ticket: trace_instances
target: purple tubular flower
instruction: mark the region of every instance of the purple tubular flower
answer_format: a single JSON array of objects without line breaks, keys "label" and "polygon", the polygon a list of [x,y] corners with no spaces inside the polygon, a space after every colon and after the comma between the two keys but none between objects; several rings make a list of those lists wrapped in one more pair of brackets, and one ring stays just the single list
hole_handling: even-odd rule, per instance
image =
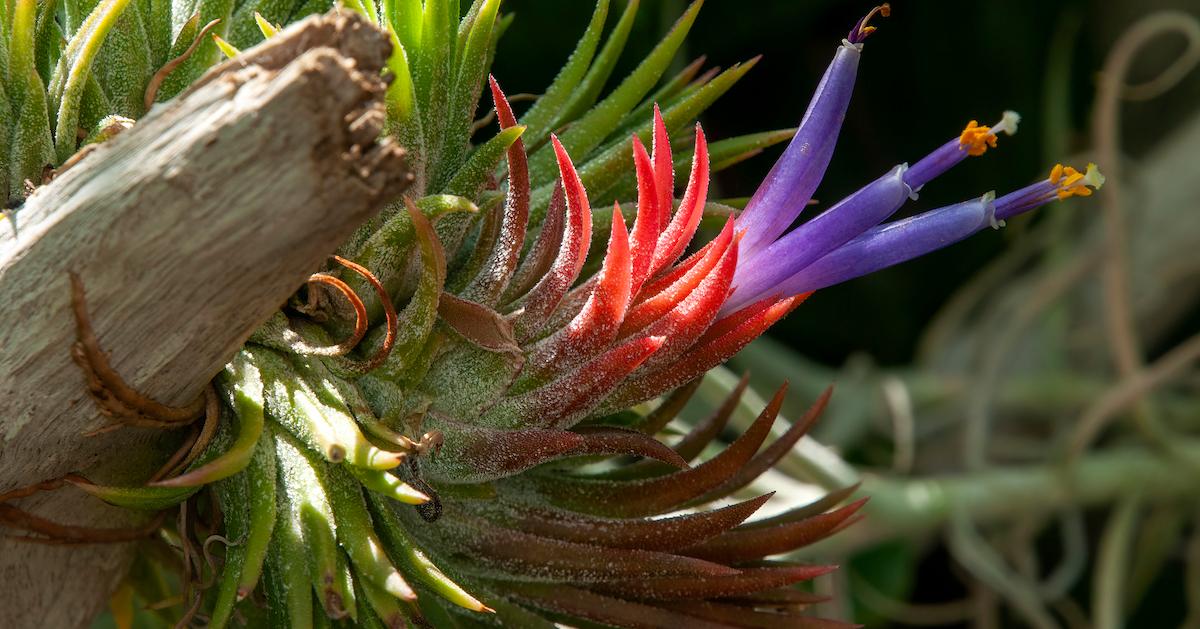
[{"label": "purple tubular flower", "polygon": [[912,166],[905,176],[905,180],[915,191],[919,191],[925,184],[944,173],[970,156],[982,155],[988,147],[995,147],[997,135],[1002,132],[1008,135],[1015,135],[1021,117],[1015,111],[1005,111],[1001,120],[992,126],[979,126],[975,120],[970,121],[960,136],[947,142]]},{"label": "purple tubular flower", "polygon": [[1015,112],[1007,111],[999,122],[988,127],[971,120],[958,137],[949,140],[910,167],[903,164],[781,237],[810,200],[828,165],[850,99],[863,40],[876,29],[867,23],[876,14],[888,15],[890,8],[884,3],[858,22],[838,49],[807,110],[796,135],[737,219],[739,258],[734,274],[732,291],[719,313],[726,316],[767,297],[787,298],[823,288],[915,258],[968,237],[987,226],[1000,227],[1005,220],[1055,199],[1089,195],[1104,182],[1093,164],[1083,172],[1057,164],[1046,179],[996,199],[994,193],[887,224],[881,224],[926,184],[970,156],[977,156],[996,146],[998,133],[1015,134],[1020,118]]},{"label": "purple tubular flower", "polygon": [[989,226],[999,229],[1004,220],[1028,211],[1053,200],[1090,195],[1105,182],[1094,164],[1089,164],[1086,172],[1081,173],[1073,168],[1055,165],[1048,178],[997,199],[990,192],[977,199],[929,211],[916,216],[872,228],[780,282],[767,292],[788,295],[806,293],[859,277],[926,254],[959,241]]},{"label": "purple tubular flower", "polygon": [[906,165],[900,165],[760,251],[744,256],[738,267],[734,279],[735,291],[723,306],[723,311],[728,313],[763,296],[798,269],[802,269],[893,214],[911,194],[912,190],[905,182]]},{"label": "purple tubular flower", "polygon": [[742,255],[752,254],[769,245],[794,221],[810,200],[830,161],[852,92],[862,46],[846,40],[839,48],[821,81],[793,139],[748,203],[739,220],[744,235],[740,244]]},{"label": "purple tubular flower", "polygon": [[[970,156],[982,155],[988,148],[996,145],[996,134],[1002,131],[1009,134],[1015,133],[1020,116],[1011,111],[1005,113],[1002,120],[991,127],[978,125],[977,121],[971,121],[959,136],[948,141],[917,162],[915,166],[900,165],[885,175],[779,239],[755,252],[743,253],[734,281],[735,291],[723,307],[723,312],[727,313],[770,294],[777,284],[890,216],[909,198],[916,198],[916,190]],[[742,244],[741,252],[748,251]]]},{"label": "purple tubular flower", "polygon": [[1090,196],[1093,189],[1099,189],[1103,184],[1105,179],[1094,164],[1089,163],[1082,173],[1071,167],[1057,164],[1052,168],[1048,178],[1003,196],[996,201],[996,219],[1002,222],[1012,217],[1028,211],[1055,199],[1061,200],[1075,196]]},{"label": "purple tubular flower", "polygon": [[933,210],[913,217],[874,227],[778,284],[775,291],[789,295],[814,291],[912,259],[959,241],[990,225],[994,217],[994,194],[989,193],[980,198]]}]

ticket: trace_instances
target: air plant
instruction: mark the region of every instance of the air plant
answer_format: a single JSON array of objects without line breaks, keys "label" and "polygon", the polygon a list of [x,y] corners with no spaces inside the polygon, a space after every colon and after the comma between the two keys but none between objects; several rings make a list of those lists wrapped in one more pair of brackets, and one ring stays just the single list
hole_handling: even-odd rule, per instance
[{"label": "air plant", "polygon": [[[724,449],[713,447],[746,382],[710,417],[669,446],[657,438],[687,403],[701,378],[802,303],[812,291],[928,253],[1056,198],[1088,194],[1104,181],[1092,165],[1084,173],[1057,165],[1044,181],[997,198],[993,193],[891,223],[884,222],[937,176],[1017,130],[1012,112],[990,127],[975,122],[911,166],[901,164],[788,233],[787,229],[809,203],[830,160],[874,15],[888,15],[886,3],[859,21],[842,41],[798,129],[709,142],[695,118],[752,67],[754,61],[700,76],[699,62],[663,81],[663,74],[701,7],[696,1],[640,65],[603,100],[599,97],[630,31],[639,3],[631,0],[601,47],[610,2],[600,0],[579,44],[551,86],[519,118],[488,68],[508,19],[499,15],[499,0],[476,0],[463,17],[455,0],[347,1],[339,10],[359,13],[392,37],[387,130],[408,149],[415,179],[410,195],[362,228],[290,304],[268,320],[218,377],[206,403],[183,409],[154,406],[123,388],[88,329],[83,287],[76,283],[75,304],[82,336],[75,352],[98,402],[115,423],[174,427],[207,409],[204,427],[146,488],[114,488],[68,479],[114,504],[153,510],[184,503],[178,524],[159,533],[184,551],[184,622],[199,614],[221,627],[238,613],[250,621],[293,626],[325,625],[330,619],[370,626],[465,625],[554,626],[554,621],[622,626],[839,626],[805,614],[818,597],[793,586],[834,568],[773,559],[852,525],[865,499],[847,503],[853,487],[766,519],[750,520],[770,494],[713,506],[741,491],[785,454],[821,414],[830,392],[765,448],[786,390],[777,391],[750,428]],[[201,2],[179,14],[177,3],[104,0],[84,19],[75,6],[15,0],[0,41],[8,72],[0,119],[13,142],[2,166],[7,194],[19,197],[48,164],[64,164],[78,149],[79,126],[98,142],[201,74],[212,63],[277,32],[279,24],[328,7],[320,2]],[[791,144],[742,212],[708,198],[710,172],[791,137]],[[486,86],[500,132],[474,145],[476,107]],[[187,506],[220,509],[202,542]],[[213,540],[229,545],[220,568],[198,559]],[[702,221],[719,227],[712,241],[692,247]],[[691,160],[676,158],[672,136],[691,141]],[[269,613],[246,602],[258,588],[266,595]],[[150,26],[135,34],[120,16],[134,15]]]}]

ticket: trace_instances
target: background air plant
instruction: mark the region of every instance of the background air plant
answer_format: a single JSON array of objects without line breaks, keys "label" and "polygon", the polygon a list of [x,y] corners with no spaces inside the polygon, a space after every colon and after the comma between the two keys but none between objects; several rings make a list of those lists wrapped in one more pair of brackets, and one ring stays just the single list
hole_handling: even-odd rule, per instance
[{"label": "background air plant", "polygon": [[[632,17],[633,4],[595,60],[605,3],[559,80],[518,122],[495,82],[491,86],[501,133],[471,149],[474,109],[498,31],[497,3],[474,4],[455,35],[450,7],[426,2],[414,41],[384,7],[360,6],[370,19],[390,27],[398,46],[388,103],[390,129],[412,151],[417,173],[412,205],[395,207],[342,247],[343,259],[358,260],[368,271],[315,276],[307,295],[266,325],[222,378],[222,390],[237,419],[221,423],[212,445],[182,478],[135,496],[155,508],[191,492],[196,482],[208,482],[227,516],[224,539],[232,543],[218,584],[193,606],[220,621],[253,589],[262,565],[273,610],[298,625],[311,617],[313,595],[325,616],[353,615],[361,622],[423,616],[437,623],[478,621],[458,610],[493,611],[512,622],[535,622],[530,612],[620,624],[732,619],[790,620],[812,597],[774,591],[774,584],[814,576],[819,567],[748,564],[843,528],[861,503],[822,514],[847,496],[841,492],[775,519],[733,527],[762,499],[669,520],[642,519],[733,492],[790,450],[809,422],[800,420],[783,438],[755,454],[783,400],[778,394],[746,435],[702,466],[668,475],[668,465],[699,454],[733,412],[743,384],[721,412],[669,450],[643,435],[663,429],[696,385],[687,385],[656,406],[641,403],[686,383],[723,360],[798,303],[794,296],[923,253],[1058,195],[1087,194],[1080,182],[1101,183],[1097,175],[1052,169],[1048,180],[1008,197],[976,199],[890,227],[874,229],[930,178],[990,142],[1013,122],[982,129],[975,123],[932,155],[921,180],[906,180],[903,166],[880,180],[893,193],[880,203],[868,188],[772,244],[803,207],[821,175],[770,177],[762,190],[789,190],[791,202],[754,205],[734,224],[730,205],[705,202],[707,165],[722,166],[790,134],[764,134],[707,145],[697,129],[693,161],[671,159],[670,140],[745,70],[694,81],[698,66],[653,90],[695,14],[695,6],[630,78],[593,108],[607,74],[605,52]],[[791,244],[812,257],[786,256],[792,266],[753,265],[751,253]],[[706,221],[725,228],[706,246],[674,266],[697,228]],[[762,237],[747,225],[757,206],[782,226]],[[714,530],[709,543],[681,545],[683,524]],[[672,215],[674,171],[690,173],[682,201]],[[630,454],[649,459],[622,466],[592,460],[597,455]],[[837,124],[806,125],[832,150]],[[629,230],[620,205],[602,213],[600,203],[634,199]],[[221,47],[232,55],[248,44],[227,31]],[[860,23],[838,55],[846,56],[867,33]],[[178,545],[194,544],[185,518],[175,530]],[[321,554],[310,566],[297,561],[301,544]],[[616,571],[596,575],[597,552]],[[829,87],[847,79],[834,62]],[[835,256],[865,262],[848,272]],[[821,89],[814,108],[836,98]],[[652,151],[628,142],[635,131]]]}]

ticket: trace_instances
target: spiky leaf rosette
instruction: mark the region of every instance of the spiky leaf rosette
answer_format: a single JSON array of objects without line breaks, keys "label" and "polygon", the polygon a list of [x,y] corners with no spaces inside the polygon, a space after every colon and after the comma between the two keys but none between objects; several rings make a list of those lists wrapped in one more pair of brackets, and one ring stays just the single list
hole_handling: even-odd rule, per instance
[{"label": "spiky leaf rosette", "polygon": [[[779,392],[749,431],[719,454],[690,467],[720,431],[738,400],[736,396],[673,449],[654,438],[684,405],[694,387],[683,389],[646,414],[625,410],[694,381],[742,347],[801,300],[772,298],[718,319],[718,311],[730,293],[738,246],[729,216],[716,239],[684,258],[706,209],[711,155],[699,126],[683,197],[674,202],[675,170],[667,118],[655,104],[646,109],[649,152],[636,132],[616,127],[628,113],[607,113],[607,124],[628,140],[608,140],[633,165],[637,202],[631,230],[618,203],[604,216],[607,238],[594,273],[584,275],[593,243],[592,198],[566,144],[586,153],[605,143],[583,115],[571,129],[593,129],[594,136],[549,133],[541,148],[527,149],[528,125],[520,125],[497,81],[487,79],[500,133],[463,156],[413,137],[424,196],[395,209],[342,248],[346,290],[313,285],[300,309],[278,314],[234,363],[249,387],[260,387],[280,470],[294,463],[305,477],[280,475],[275,495],[312,496],[313,508],[289,507],[294,519],[275,521],[301,549],[315,536],[330,555],[309,564],[307,577],[282,590],[293,620],[311,607],[311,592],[329,617],[347,613],[393,625],[416,619],[527,624],[544,617],[634,626],[684,622],[729,625],[737,614],[758,622],[810,622],[802,613],[813,598],[787,586],[827,572],[830,568],[765,561],[766,557],[795,549],[844,527],[861,503],[826,513],[844,494],[766,522],[742,526],[768,495],[710,510],[702,507],[745,487],[792,447],[823,408],[827,395],[782,437],[763,449],[784,395]],[[674,51],[652,52],[653,72],[634,71],[637,89],[617,88],[618,105],[629,110],[643,99]],[[459,31],[469,44],[480,20],[495,21],[495,3],[482,2],[469,11]],[[422,118],[419,94],[405,108],[422,129],[456,123],[437,109]],[[613,457],[621,463],[591,474],[579,465]],[[667,38],[666,46],[677,46],[698,5]],[[543,212],[536,211],[538,181],[552,190]],[[351,354],[342,354],[341,337],[363,340]],[[232,598],[216,600],[215,617],[226,618]],[[548,156],[554,174],[547,176],[538,155]],[[330,319],[324,327],[312,323],[313,313]],[[393,308],[394,295],[407,296],[403,308]],[[340,565],[333,538],[348,557]],[[418,63],[402,44],[408,68]],[[498,166],[506,186],[492,182]],[[363,318],[374,326],[362,335]]]}]

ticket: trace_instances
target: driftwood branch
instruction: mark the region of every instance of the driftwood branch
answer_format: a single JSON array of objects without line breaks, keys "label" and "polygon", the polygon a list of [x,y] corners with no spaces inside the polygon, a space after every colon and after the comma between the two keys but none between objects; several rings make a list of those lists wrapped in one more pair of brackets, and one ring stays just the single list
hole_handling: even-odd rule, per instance
[{"label": "driftwood branch", "polygon": [[[218,66],[189,92],[155,109],[130,129],[92,152],[30,197],[18,216],[18,233],[0,224],[0,490],[2,492],[75,471],[105,482],[139,482],[160,461],[146,461],[162,449],[151,447],[171,434],[126,428],[91,438],[83,434],[105,424],[69,354],[74,337],[67,272],[79,273],[86,288],[92,322],[115,370],[134,388],[167,405],[190,403],[247,338],[355,228],[401,192],[410,179],[398,147],[378,140],[384,117],[382,69],[390,50],[385,36],[352,15],[318,17],[301,22],[247,55]],[[104,604],[130,559],[132,545],[50,546],[18,541],[0,531],[0,626],[84,627]],[[136,515],[110,508],[69,488],[15,502],[20,508],[70,524],[111,527],[138,521]]]}]

